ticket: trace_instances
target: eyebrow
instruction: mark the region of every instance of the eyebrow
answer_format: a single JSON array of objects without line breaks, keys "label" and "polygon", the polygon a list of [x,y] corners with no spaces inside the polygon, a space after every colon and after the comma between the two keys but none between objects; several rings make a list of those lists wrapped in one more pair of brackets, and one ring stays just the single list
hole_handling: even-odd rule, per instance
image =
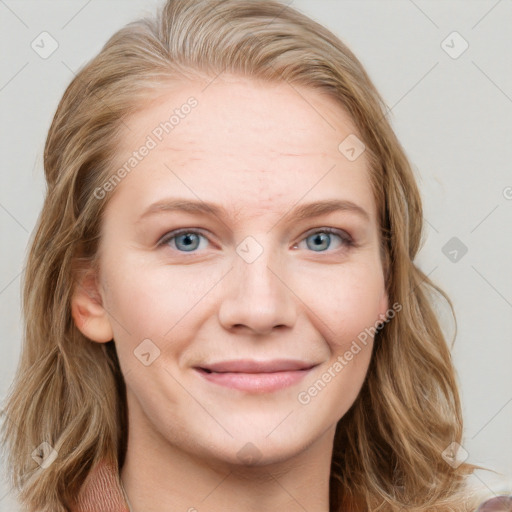
[{"label": "eyebrow", "polygon": [[[169,198],[155,203],[149,206],[142,214],[136,222],[137,223],[150,216],[164,212],[185,212],[195,214],[203,214],[216,216],[224,219],[227,215],[224,208],[219,205],[210,202]],[[316,217],[328,214],[337,211],[343,211],[357,214],[365,220],[370,222],[370,214],[363,208],[350,200],[332,199],[303,204],[299,206],[286,214],[285,217],[291,217],[297,220],[302,220]]]}]

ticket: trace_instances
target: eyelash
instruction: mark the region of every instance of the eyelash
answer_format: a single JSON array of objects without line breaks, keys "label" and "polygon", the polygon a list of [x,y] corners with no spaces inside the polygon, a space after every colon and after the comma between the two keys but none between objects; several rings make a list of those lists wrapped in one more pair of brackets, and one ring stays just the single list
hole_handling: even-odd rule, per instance
[{"label": "eyelash", "polygon": [[[332,234],[337,235],[343,244],[340,248],[334,250],[318,251],[318,253],[335,252],[346,250],[356,247],[356,244],[352,237],[347,233],[339,229],[324,227],[326,228],[320,228],[307,232],[305,235],[294,247],[311,236],[319,233]],[[183,234],[194,234],[199,235],[209,240],[207,236],[200,230],[185,228],[175,230],[165,234],[157,243],[157,247],[161,247],[168,246],[169,242],[174,239]],[[198,250],[190,251],[181,251],[178,249],[170,248],[182,254],[195,254]],[[309,251],[314,253],[315,251]]]}]

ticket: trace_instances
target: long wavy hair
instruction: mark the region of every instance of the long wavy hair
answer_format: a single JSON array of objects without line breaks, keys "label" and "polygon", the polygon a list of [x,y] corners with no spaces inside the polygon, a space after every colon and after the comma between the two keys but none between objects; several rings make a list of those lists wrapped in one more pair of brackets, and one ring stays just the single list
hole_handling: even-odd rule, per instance
[{"label": "long wavy hair", "polygon": [[[24,341],[19,366],[4,411],[3,437],[13,487],[28,511],[64,512],[71,506],[90,471],[101,460],[110,460],[121,469],[127,444],[127,415],[124,383],[113,340],[105,345],[92,342],[77,329],[72,318],[70,300],[79,277],[96,266],[102,215],[110,197],[99,200],[94,193],[115,171],[116,154],[125,119],[164,91],[172,81],[184,78],[211,80],[222,72],[310,87],[332,97],[349,112],[366,147],[371,181],[379,218],[385,281],[390,303],[400,303],[403,309],[377,333],[366,380],[355,403],[337,424],[330,476],[330,511],[469,511],[476,507],[466,486],[467,477],[477,466],[447,462],[446,449],[453,443],[461,443],[463,428],[460,399],[448,341],[435,313],[435,301],[444,298],[453,315],[451,300],[413,262],[422,241],[423,211],[411,165],[387,118],[388,109],[359,61],[344,43],[324,27],[294,9],[274,0],[168,0],[156,16],[128,24],[112,36],[100,52],[77,73],[62,97],[49,130],[43,154],[47,192],[28,255],[23,284]],[[51,465],[43,469],[31,458],[31,451],[46,441],[59,454]]]}]

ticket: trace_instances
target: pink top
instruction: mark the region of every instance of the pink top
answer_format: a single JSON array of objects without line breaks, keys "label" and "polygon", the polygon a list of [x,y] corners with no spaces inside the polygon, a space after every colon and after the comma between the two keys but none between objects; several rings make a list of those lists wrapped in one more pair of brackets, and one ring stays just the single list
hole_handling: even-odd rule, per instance
[{"label": "pink top", "polygon": [[[71,512],[130,512],[129,506],[124,496],[117,470],[113,465],[106,463],[101,463],[92,470],[81,489],[75,505]],[[512,512],[512,496],[499,496],[483,502],[476,512]]]},{"label": "pink top", "polygon": [[476,512],[512,512],[512,496],[499,496],[486,501],[480,506]]}]

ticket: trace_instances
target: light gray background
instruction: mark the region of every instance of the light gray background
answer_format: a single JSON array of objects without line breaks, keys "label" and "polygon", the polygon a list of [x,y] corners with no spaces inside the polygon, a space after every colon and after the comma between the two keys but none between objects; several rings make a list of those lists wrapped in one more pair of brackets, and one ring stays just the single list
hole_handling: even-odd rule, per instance
[{"label": "light gray background", "polygon": [[[415,169],[423,195],[426,220],[425,243],[418,259],[418,265],[449,293],[455,305],[459,330],[453,351],[461,387],[465,419],[464,447],[471,461],[496,470],[507,476],[509,489],[512,483],[512,277],[511,265],[512,177],[512,61],[512,0],[439,1],[435,0],[294,0],[292,5],[326,25],[348,44],[363,63],[389,107],[392,123]],[[0,68],[1,147],[0,224],[1,233],[0,312],[1,329],[0,400],[6,396],[19,356],[21,333],[20,304],[20,281],[28,240],[42,205],[44,190],[42,154],[46,133],[59,100],[75,71],[98,52],[106,39],[127,22],[150,12],[161,3],[155,0],[108,1],[90,0],[43,1],[0,0],[2,62]],[[45,30],[59,43],[56,51],[44,60],[30,46]],[[443,252],[443,247],[454,236],[468,248],[467,253],[453,262]],[[478,473],[473,482],[497,492],[504,489],[503,484],[489,473]],[[0,511],[18,510],[5,486],[0,485]],[[470,46],[457,59],[464,40],[450,34],[456,30]]]}]

